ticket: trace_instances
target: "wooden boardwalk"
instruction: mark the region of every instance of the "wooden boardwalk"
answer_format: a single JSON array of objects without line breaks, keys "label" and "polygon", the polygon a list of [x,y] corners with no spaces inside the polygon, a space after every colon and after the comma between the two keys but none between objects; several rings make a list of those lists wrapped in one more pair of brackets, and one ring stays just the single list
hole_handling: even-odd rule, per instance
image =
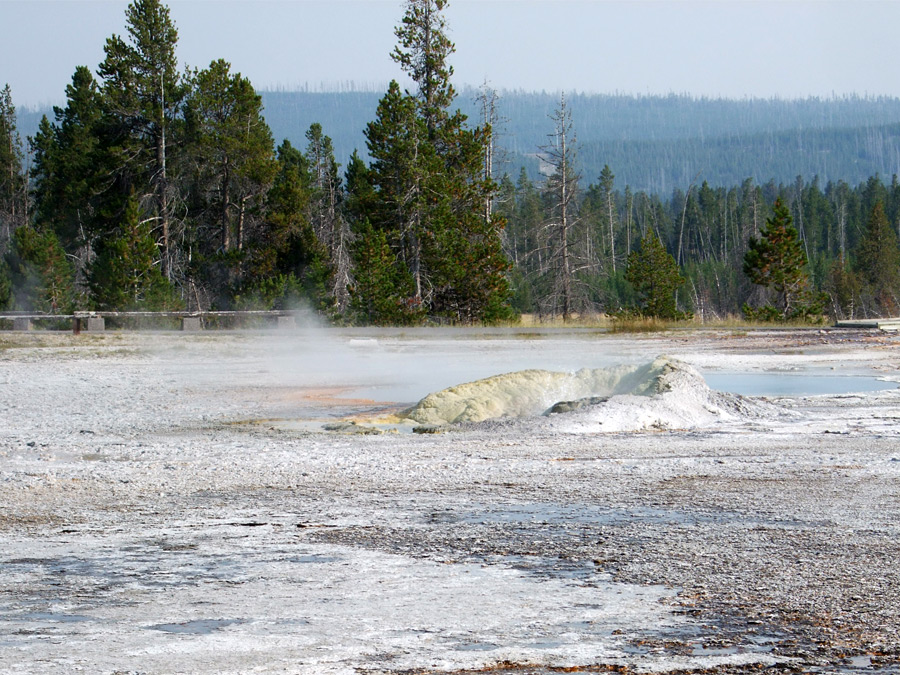
[{"label": "wooden boardwalk", "polygon": [[287,328],[296,327],[296,316],[306,313],[286,310],[236,310],[232,311],[204,311],[200,312],[170,311],[153,312],[147,311],[120,312],[114,311],[82,311],[71,314],[52,314],[28,312],[14,312],[0,313],[0,327],[4,323],[11,323],[13,331],[30,331],[36,322],[51,322],[60,323],[71,322],[73,332],[99,332],[105,330],[106,319],[141,320],[150,322],[161,319],[178,321],[182,331],[198,331],[211,324],[220,326],[225,322],[233,324],[245,323],[249,320],[261,321],[279,328]]},{"label": "wooden boardwalk", "polygon": [[877,319],[870,319],[848,320],[840,321],[836,322],[835,327],[840,328],[880,329],[886,331],[893,331],[900,330],[900,318],[881,318]]}]

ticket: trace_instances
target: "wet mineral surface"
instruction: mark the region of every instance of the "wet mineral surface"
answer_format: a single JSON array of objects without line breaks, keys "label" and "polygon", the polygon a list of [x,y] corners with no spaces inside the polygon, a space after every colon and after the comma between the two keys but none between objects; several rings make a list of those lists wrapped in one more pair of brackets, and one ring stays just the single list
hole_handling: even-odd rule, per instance
[{"label": "wet mineral surface", "polygon": [[900,365],[895,338],[876,333],[815,331],[760,333],[713,332],[627,338],[594,334],[360,333],[323,330],[293,334],[110,334],[82,339],[61,335],[0,336],[0,672],[296,673],[655,672],[900,672],[900,399],[896,390],[752,399],[758,414],[700,426],[613,433],[585,426],[596,410],[450,426],[436,434],[351,433],[357,419],[402,408],[415,401],[360,396],[360,389],[406,391],[428,357],[436,373],[469,381],[491,367],[595,367],[671,354],[701,370],[845,374],[896,378]]}]

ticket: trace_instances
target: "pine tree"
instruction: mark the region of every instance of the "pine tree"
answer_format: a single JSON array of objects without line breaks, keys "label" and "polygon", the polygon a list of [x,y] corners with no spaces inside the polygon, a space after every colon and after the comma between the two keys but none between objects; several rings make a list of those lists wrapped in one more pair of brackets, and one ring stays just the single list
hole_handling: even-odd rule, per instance
[{"label": "pine tree", "polygon": [[639,250],[631,252],[628,257],[625,278],[635,289],[642,303],[639,312],[642,316],[666,319],[678,319],[686,317],[685,313],[678,311],[676,301],[676,291],[685,281],[673,256],[668,253],[655,233],[649,232],[641,241]]},{"label": "pine tree", "polygon": [[900,307],[900,245],[896,234],[889,224],[881,201],[876,201],[873,207],[864,234],[855,251],[855,263],[854,267],[865,287],[865,295],[869,297],[867,312],[883,316],[895,315]]},{"label": "pine tree", "polygon": [[133,190],[159,233],[159,252],[163,276],[172,280],[175,269],[176,252],[173,248],[172,215],[173,198],[170,178],[176,121],[180,113],[185,90],[178,71],[176,55],[177,33],[168,8],[157,0],[134,0],[126,10],[127,41],[117,35],[110,36],[104,48],[105,58],[98,70],[101,77],[105,151],[110,155],[114,181],[105,206],[109,225],[115,227]]},{"label": "pine tree", "polygon": [[479,128],[472,130],[464,127],[464,117],[457,112],[451,118],[448,127],[453,143],[448,144],[449,151],[444,158],[444,170],[437,175],[432,191],[445,196],[445,200],[437,205],[435,222],[440,223],[435,240],[438,246],[431,254],[442,285],[437,287],[433,306],[434,312],[455,322],[473,323],[478,321],[492,323],[510,318],[508,273],[509,265],[502,251],[502,233],[506,223],[500,215],[487,214],[484,208],[497,186],[483,174],[483,155],[490,129]]},{"label": "pine tree", "polygon": [[329,292],[330,271],[328,250],[318,239],[309,220],[312,192],[311,175],[305,154],[285,140],[278,150],[278,171],[267,197],[266,225],[261,231],[262,235],[251,251],[248,266],[249,277],[245,286],[249,288],[263,288],[271,284],[271,279],[279,280],[280,288],[270,294],[273,303],[268,306],[287,306],[302,299],[311,303],[317,309],[329,312],[333,305]]},{"label": "pine tree", "polygon": [[32,140],[34,159],[31,173],[35,203],[35,223],[38,228],[52,230],[74,265],[75,285],[83,290],[86,285],[87,270],[93,255],[94,240],[103,230],[101,214],[102,195],[107,185],[110,168],[104,165],[105,156],[99,151],[101,110],[98,86],[89,69],[79,65],[66,89],[67,104],[64,108],[54,107],[55,122],[51,123],[45,116],[42,120],[38,132]]},{"label": "pine tree", "polygon": [[603,221],[605,222],[607,231],[606,236],[608,247],[610,270],[612,274],[616,274],[616,254],[615,245],[617,218],[617,209],[615,201],[615,192],[614,183],[615,177],[608,165],[604,165],[603,169],[599,177],[599,187],[602,195],[603,203]]},{"label": "pine tree", "polygon": [[821,313],[824,299],[810,292],[808,274],[806,270],[807,258],[797,231],[793,225],[789,211],[780,198],[775,200],[774,213],[760,233],[760,238],[750,237],[743,265],[744,272],[753,283],[771,289],[775,294],[775,304],[764,306],[757,311],[745,304],[744,311],[749,318],[774,319],[781,320],[799,317],[805,317]]},{"label": "pine tree", "polygon": [[22,309],[51,313],[67,313],[74,310],[76,303],[74,284],[74,271],[59,240],[54,232],[48,229],[40,231],[28,226],[22,226],[14,232],[12,251],[9,256],[16,306]]},{"label": "pine tree", "polygon": [[311,191],[308,167],[304,154],[285,140],[279,147],[277,153],[278,171],[267,196],[265,237],[253,251],[253,269],[256,275],[263,277],[280,273],[301,276],[309,258],[304,242],[313,234],[308,220],[309,204]]},{"label": "pine tree", "polygon": [[347,217],[352,223],[361,222],[366,218],[368,214],[374,212],[378,197],[373,184],[373,174],[355,149],[349,160],[345,175],[345,183],[346,187],[344,199],[344,210]]},{"label": "pine tree", "polygon": [[194,73],[191,91],[186,101],[184,114],[192,184],[192,214],[197,231],[194,236],[202,246],[215,242],[214,250],[227,254],[232,249],[241,251],[257,232],[262,223],[262,203],[276,173],[276,161],[271,131],[262,116],[262,102],[249,81],[238,73],[231,74],[229,63],[221,59],[212,62],[208,68]]},{"label": "pine tree", "polygon": [[98,246],[97,256],[93,262],[90,275],[91,290],[97,307],[101,309],[130,310],[149,310],[153,311],[176,308],[179,304],[173,288],[160,269],[157,245],[150,228],[150,218],[145,217],[136,196],[132,194],[128,198],[122,220],[114,235],[103,239]]},{"label": "pine tree", "polygon": [[[379,104],[376,119],[366,129],[367,146],[373,162],[367,178],[371,191],[365,199],[350,198],[359,206],[365,206],[360,218],[385,234],[385,241],[413,278],[413,295],[407,303],[441,319],[463,322],[495,320],[508,300],[507,264],[502,254],[501,233],[505,222],[486,213],[485,206],[497,186],[484,173],[484,152],[490,138],[490,128],[469,129],[464,114],[450,111],[455,94],[450,78],[453,72],[446,60],[453,51],[441,12],[446,4],[446,0],[408,0],[402,24],[396,31],[399,43],[392,56],[418,86],[415,94],[403,93],[394,81]],[[481,264],[471,266],[473,259]]]},{"label": "pine tree", "polygon": [[15,304],[14,291],[16,269],[10,269],[7,258],[11,260],[15,267],[14,233],[26,225],[28,218],[28,205],[27,180],[22,167],[23,155],[21,141],[17,128],[17,118],[10,87],[8,83],[0,93],[0,309],[11,307]]},{"label": "pine tree", "polygon": [[395,255],[388,241],[386,232],[370,225],[366,220],[359,225],[353,245],[353,255],[356,273],[351,288],[349,306],[352,318],[356,323],[382,325],[417,325],[424,319],[424,307],[412,301],[414,282],[408,270]]},{"label": "pine tree", "polygon": [[[392,228],[390,214],[393,207],[400,214],[400,205],[385,201],[384,189],[390,187],[390,183],[381,183],[382,177],[367,166],[355,151],[349,161],[346,173],[347,194],[346,213],[355,226],[351,250],[354,273],[349,289],[349,317],[353,323],[387,325],[416,325],[425,318],[425,310],[421,302],[415,301],[415,281],[401,256],[397,255],[397,241],[393,246],[388,236],[397,234]],[[369,219],[369,215],[387,217],[374,226]]]},{"label": "pine tree", "polygon": [[447,27],[442,12],[448,0],[406,0],[406,10],[401,25],[394,30],[399,42],[391,56],[418,86],[418,97],[421,114],[431,141],[449,117],[448,111],[456,96],[451,80],[454,71],[448,62],[449,57],[456,49],[446,34]]},{"label": "pine tree", "polygon": [[410,301],[420,305],[430,302],[430,277],[424,261],[424,239],[433,233],[427,213],[426,182],[436,169],[432,146],[425,141],[425,130],[421,120],[417,117],[414,99],[401,93],[398,82],[392,81],[387,92],[379,103],[375,120],[367,125],[366,134],[368,151],[372,159],[370,178],[373,191],[363,215],[375,228],[385,232],[389,243],[398,257],[407,267],[414,280],[414,298]]},{"label": "pine tree", "polygon": [[0,94],[0,257],[6,251],[13,232],[27,222],[27,202],[26,179],[22,166],[23,156],[20,137],[17,128],[16,112],[8,83]]}]

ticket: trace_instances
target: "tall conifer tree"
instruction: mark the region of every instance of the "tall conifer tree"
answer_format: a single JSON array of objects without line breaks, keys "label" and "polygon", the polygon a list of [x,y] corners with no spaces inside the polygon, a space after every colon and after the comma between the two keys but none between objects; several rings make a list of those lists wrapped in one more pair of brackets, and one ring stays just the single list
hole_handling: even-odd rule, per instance
[{"label": "tall conifer tree", "polygon": [[454,69],[448,62],[449,57],[456,49],[446,34],[446,25],[442,12],[448,0],[406,0],[406,10],[400,26],[394,30],[399,42],[391,56],[418,86],[417,94],[422,118],[430,136],[434,136],[440,127],[447,119],[456,94],[451,81]]},{"label": "tall conifer tree", "polygon": [[866,308],[869,312],[881,315],[894,315],[900,307],[900,247],[897,236],[889,224],[881,201],[877,201],[871,211],[864,234],[855,252],[855,268],[864,284],[871,306]]},{"label": "tall conifer tree", "polygon": [[378,106],[377,118],[366,129],[367,145],[373,161],[369,180],[373,190],[363,216],[375,230],[385,232],[387,243],[407,268],[413,280],[414,294],[407,303],[439,317],[462,322],[499,319],[507,315],[508,283],[505,276],[508,267],[501,249],[502,220],[485,214],[484,205],[496,186],[483,172],[483,156],[490,129],[468,129],[464,114],[450,109],[456,94],[450,81],[453,71],[447,60],[453,50],[442,15],[447,0],[408,0],[402,23],[397,29],[398,45],[392,56],[416,83],[416,92],[403,94],[395,81]]},{"label": "tall conifer tree", "polygon": [[90,282],[95,302],[100,309],[133,310],[162,310],[179,306],[173,288],[158,265],[157,246],[150,227],[151,220],[141,210],[139,201],[135,195],[130,195],[126,202],[122,219],[115,231],[102,239],[98,246],[97,256],[91,269]]},{"label": "tall conifer tree", "polygon": [[684,318],[684,314],[678,311],[676,303],[676,290],[685,281],[673,256],[667,252],[655,233],[650,232],[641,241],[640,249],[632,252],[628,255],[625,279],[635,288],[642,303],[640,310],[642,316],[669,319]]},{"label": "tall conifer tree", "polygon": [[22,226],[15,230],[10,258],[16,306],[21,309],[51,313],[67,313],[73,310],[75,305],[74,273],[65,252],[53,230],[45,229],[40,231],[28,226]]},{"label": "tall conifer tree", "polygon": [[15,229],[25,224],[27,220],[27,204],[26,179],[22,167],[23,154],[20,137],[17,128],[16,111],[8,83],[0,93],[0,255],[5,252],[6,248]]},{"label": "tall conifer tree", "polygon": [[617,219],[617,209],[615,201],[614,175],[608,165],[604,165],[603,169],[599,177],[599,187],[602,193],[603,201],[602,219],[608,227],[604,237],[608,243],[609,259],[610,270],[614,275],[616,272],[616,251],[615,246]]},{"label": "tall conifer tree", "polygon": [[220,59],[212,62],[208,68],[194,74],[191,92],[185,103],[186,138],[190,154],[189,163],[192,180],[194,214],[197,225],[204,233],[203,240],[217,242],[216,249],[225,253],[233,249],[242,250],[260,221],[260,206],[276,172],[276,162],[271,131],[262,116],[262,101],[250,82],[238,73],[232,73],[228,62]]},{"label": "tall conifer tree", "polygon": [[754,310],[745,304],[744,311],[750,318],[783,319],[806,316],[821,312],[825,300],[810,292],[806,255],[798,233],[794,225],[789,211],[780,198],[775,201],[772,218],[768,219],[758,238],[750,236],[748,250],[744,258],[743,270],[753,283],[771,289],[775,294],[775,304]]},{"label": "tall conifer tree", "polygon": [[88,67],[78,66],[66,91],[67,104],[64,108],[54,107],[54,123],[44,117],[33,140],[34,160],[31,174],[34,182],[35,217],[38,227],[50,229],[55,232],[66,251],[76,259],[79,276],[83,273],[90,259],[92,242],[98,228],[98,216],[99,198],[105,188],[107,179],[99,151],[101,114],[99,88]]},{"label": "tall conifer tree", "polygon": [[175,126],[185,92],[178,70],[175,52],[178,36],[168,8],[157,0],[134,0],[126,10],[127,41],[118,35],[111,36],[104,47],[105,57],[99,68],[102,84],[106,147],[114,167],[115,188],[106,210],[110,212],[112,227],[124,214],[124,207],[133,190],[157,231],[163,276],[173,278],[175,258],[173,247],[171,173]]}]

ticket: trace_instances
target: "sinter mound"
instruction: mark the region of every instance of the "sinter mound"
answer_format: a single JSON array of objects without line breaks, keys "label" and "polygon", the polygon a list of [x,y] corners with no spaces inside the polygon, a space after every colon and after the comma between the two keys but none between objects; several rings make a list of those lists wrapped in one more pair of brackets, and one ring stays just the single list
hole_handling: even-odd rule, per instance
[{"label": "sinter mound", "polygon": [[661,356],[648,364],[596,369],[582,369],[573,373],[542,370],[527,370],[503,374],[456,386],[428,395],[413,407],[403,412],[402,416],[423,425],[440,425],[514,417],[524,417],[573,411],[570,431],[617,431],[656,428],[686,428],[705,425],[719,420],[753,416],[757,407],[742,397],[710,390],[701,375],[687,364],[666,356]]}]

